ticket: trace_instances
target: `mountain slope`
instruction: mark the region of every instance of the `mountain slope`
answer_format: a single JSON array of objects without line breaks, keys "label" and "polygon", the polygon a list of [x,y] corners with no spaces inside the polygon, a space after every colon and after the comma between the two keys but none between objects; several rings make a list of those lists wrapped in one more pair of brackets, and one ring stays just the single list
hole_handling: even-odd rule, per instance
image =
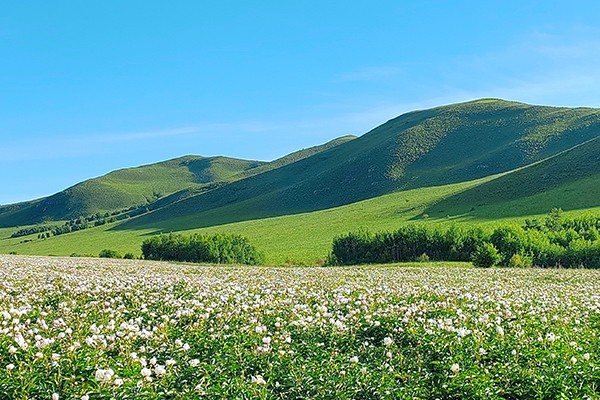
[{"label": "mountain slope", "polygon": [[512,216],[523,216],[530,215],[542,207],[548,209],[558,207],[567,210],[585,209],[600,206],[600,137],[598,137],[544,160],[467,190],[448,197],[427,208],[424,212],[433,217],[449,214],[459,215],[463,218],[490,219]]},{"label": "mountain slope", "polygon": [[92,214],[108,212],[140,205],[146,205],[151,209],[160,208],[185,198],[212,190],[230,182],[243,179],[284,166],[327,150],[357,138],[349,135],[335,139],[324,144],[297,151],[270,162],[263,162],[222,157],[186,156],[140,167],[117,170],[98,178],[87,180],[49,197],[27,202],[4,206],[0,206],[0,227],[28,225],[50,220],[64,220]]},{"label": "mountain slope", "polygon": [[246,220],[320,210],[354,202],[399,190],[461,182],[512,170],[570,148],[600,135],[600,110],[585,108],[564,108],[537,106],[492,99],[474,101],[408,113],[389,121],[358,138],[301,160],[180,201],[121,225],[116,229],[130,229],[154,226],[170,230],[197,228]]},{"label": "mountain slope", "polygon": [[87,180],[49,197],[29,202],[0,207],[0,226],[28,225],[46,220],[63,220],[96,213],[116,210],[149,203],[159,198],[186,188],[205,186],[214,182],[222,181],[237,173],[262,165],[262,162],[220,157],[186,156],[166,161],[134,168],[129,168],[115,171],[100,177]]}]

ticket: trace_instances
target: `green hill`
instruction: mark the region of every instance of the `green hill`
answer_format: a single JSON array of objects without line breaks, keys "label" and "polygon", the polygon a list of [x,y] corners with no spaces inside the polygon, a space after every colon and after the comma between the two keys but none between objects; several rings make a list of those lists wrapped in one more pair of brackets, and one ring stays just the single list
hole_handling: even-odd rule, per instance
[{"label": "green hill", "polygon": [[565,210],[582,210],[600,206],[600,136],[542,161],[520,169],[463,192],[457,193],[430,206],[423,212],[433,217],[449,214],[468,219],[494,219],[509,216],[526,216],[537,213],[540,209],[561,208]]},{"label": "green hill", "polygon": [[133,229],[154,226],[164,230],[192,229],[233,222],[314,211],[339,206],[401,190],[463,182],[515,169],[547,157],[596,137],[600,134],[600,110],[585,108],[565,108],[534,106],[500,100],[486,99],[408,113],[389,121],[360,137],[290,164],[190,197],[120,225],[117,229]]},{"label": "green hill", "polygon": [[[559,207],[572,214],[600,211],[600,110],[581,108],[576,109],[534,106],[498,100],[481,100],[408,113],[390,121],[358,138],[346,137],[257,166],[221,169],[197,162],[180,166],[184,159],[174,162],[194,176],[191,186],[162,197],[150,204],[151,212],[128,220],[44,239],[37,239],[35,235],[8,239],[14,229],[0,229],[0,252],[16,251],[21,254],[96,254],[104,248],[139,254],[141,242],[150,235],[160,232],[229,232],[244,235],[266,253],[269,263],[299,262],[312,263],[326,255],[335,236],[363,227],[374,230],[394,228],[406,223],[451,224],[495,224],[508,221],[522,223],[524,218],[541,217],[554,207]],[[134,194],[131,176],[125,176],[116,185]],[[32,213],[42,201],[38,200],[24,208]],[[8,206],[14,212],[23,204]]]},{"label": "green hill", "polygon": [[151,209],[158,209],[180,200],[215,189],[228,183],[246,178],[290,164],[357,138],[349,135],[335,139],[322,145],[315,146],[295,152],[270,162],[264,162],[221,157],[186,156],[140,167],[118,170],[97,178],[87,180],[47,198],[0,207],[0,227],[30,225],[46,221],[60,221],[93,214],[125,209],[135,206],[143,205]]},{"label": "green hill", "polygon": [[97,178],[87,180],[58,193],[43,199],[7,206],[0,208],[0,226],[9,226],[28,225],[50,220],[64,220],[97,213],[117,210],[150,203],[162,197],[186,188],[201,188],[216,182],[223,181],[231,176],[246,170],[262,165],[262,162],[219,157],[186,156],[170,160],[140,167],[118,170]]}]

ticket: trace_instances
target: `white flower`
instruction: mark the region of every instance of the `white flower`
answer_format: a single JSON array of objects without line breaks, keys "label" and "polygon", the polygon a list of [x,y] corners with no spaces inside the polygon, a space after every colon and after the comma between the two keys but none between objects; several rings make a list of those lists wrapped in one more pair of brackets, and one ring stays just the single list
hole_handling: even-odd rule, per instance
[{"label": "white flower", "polygon": [[111,368],[107,368],[109,369],[98,369],[95,374],[95,379],[98,381],[104,382],[109,381],[111,380],[115,373],[114,372]]},{"label": "white flower", "polygon": [[192,367],[196,367],[197,366],[200,364],[200,360],[196,359],[193,359],[189,361],[189,365]]},{"label": "white flower", "polygon": [[572,358],[571,356],[570,362],[573,364],[577,363],[578,359],[573,356]]},{"label": "white flower", "polygon": [[51,397],[52,400],[59,400],[59,394],[57,393],[53,393]]},{"label": "white flower", "polygon": [[589,353],[585,353],[582,357],[584,360],[589,361],[590,357],[590,354]]},{"label": "white flower", "polygon": [[165,367],[161,365],[157,364],[154,369],[154,372],[156,376],[161,376],[166,374],[166,372],[167,372]]},{"label": "white flower", "polygon": [[119,378],[118,378],[114,380],[113,384],[118,387],[122,386],[124,382],[123,379]]},{"label": "white flower", "polygon": [[497,327],[496,325],[496,331],[498,335],[503,336],[504,336],[504,332],[505,333],[503,328],[502,327],[498,325]]},{"label": "white flower", "polygon": [[15,365],[11,363],[7,365],[6,368],[8,371],[12,371],[15,367]]},{"label": "white flower", "polygon": [[142,368],[142,371],[141,369],[140,374],[144,377],[150,377],[152,373],[152,371],[148,368],[144,367],[146,368]]},{"label": "white flower", "polygon": [[393,358],[391,357],[393,356],[391,351],[387,351],[386,353],[386,357],[389,359]]},{"label": "white flower", "polygon": [[354,356],[349,359],[350,363],[358,363],[359,361],[358,357],[356,356]]},{"label": "white flower", "polygon": [[457,328],[456,332],[459,338],[460,337],[464,337],[471,333],[471,331],[463,327],[462,327],[458,329]]},{"label": "white flower", "polygon": [[262,375],[255,375],[257,376],[252,376],[251,379],[252,383],[263,385],[267,383],[266,382],[263,377]]},{"label": "white flower", "polygon": [[81,400],[89,400],[89,395],[85,394],[87,395],[82,395],[81,398]]},{"label": "white flower", "polygon": [[456,375],[460,371],[460,367],[458,363],[453,363],[451,367],[451,371]]},{"label": "white flower", "polygon": [[392,344],[393,342],[393,340],[389,337],[385,337],[383,340],[383,344],[386,346],[388,346]]},{"label": "white flower", "polygon": [[8,350],[11,355],[16,353],[17,352],[17,348],[13,346],[10,346]]}]

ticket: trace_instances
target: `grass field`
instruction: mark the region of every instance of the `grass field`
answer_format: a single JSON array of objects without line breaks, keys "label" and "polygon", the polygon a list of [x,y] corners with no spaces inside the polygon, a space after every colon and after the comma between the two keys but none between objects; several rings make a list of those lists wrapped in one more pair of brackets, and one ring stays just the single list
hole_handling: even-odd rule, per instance
[{"label": "grass field", "polygon": [[600,394],[600,272],[589,270],[482,269],[449,267],[444,265],[335,268],[202,267],[142,261],[0,256],[0,398],[89,399],[132,398],[138,399],[181,398],[299,399],[305,398],[368,399],[512,399],[598,398]]},{"label": "grass field", "polygon": [[[289,264],[300,265],[314,265],[327,257],[334,237],[352,230],[367,228],[374,231],[394,229],[405,223],[425,223],[445,227],[455,224],[476,224],[490,227],[502,223],[513,223],[522,224],[524,218],[542,218],[552,207],[562,207],[570,216],[591,212],[600,213],[600,206],[591,207],[597,200],[594,194],[584,195],[595,187],[588,182],[578,181],[566,186],[531,196],[504,202],[493,203],[470,210],[465,208],[464,204],[453,200],[487,184],[494,176],[471,182],[399,192],[327,210],[213,226],[200,229],[188,229],[197,223],[189,219],[170,220],[165,223],[143,226],[136,229],[124,230],[113,224],[40,240],[36,239],[36,235],[14,239],[6,239],[15,229],[0,229],[0,253],[16,252],[20,254],[59,255],[97,255],[103,248],[116,250],[123,254],[129,251],[139,256],[142,241],[150,235],[160,232],[178,232],[188,234],[194,232],[227,232],[240,234],[249,238],[252,243],[266,254],[268,264],[275,265]],[[201,216],[204,224],[211,225],[210,212]],[[235,205],[219,212],[236,212]],[[440,204],[447,204],[441,213],[430,211],[439,209]],[[25,243],[20,242],[29,239],[33,241]]]}]

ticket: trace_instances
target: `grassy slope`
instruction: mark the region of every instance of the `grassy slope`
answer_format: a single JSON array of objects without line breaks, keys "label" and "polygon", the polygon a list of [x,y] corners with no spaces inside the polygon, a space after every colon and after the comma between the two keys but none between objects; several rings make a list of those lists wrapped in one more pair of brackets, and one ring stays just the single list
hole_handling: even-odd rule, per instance
[{"label": "grassy slope", "polygon": [[[178,203],[172,207],[116,225],[106,226],[29,243],[18,243],[24,239],[0,240],[0,252],[16,251],[23,254],[97,254],[103,247],[139,253],[139,245],[147,235],[163,231],[229,231],[245,235],[266,252],[270,263],[281,263],[287,260],[312,263],[318,258],[325,257],[334,236],[356,228],[390,229],[409,221],[423,221],[423,214],[428,214],[431,224],[480,223],[495,224],[499,221],[522,222],[523,217],[542,216],[555,206],[573,212],[600,211],[600,164],[598,159],[600,140],[593,140],[550,159],[499,177],[435,187],[419,187],[421,181],[430,184],[441,178],[435,176],[443,171],[451,182],[464,174],[487,173],[494,169],[489,162],[513,158],[513,162],[540,158],[598,135],[597,110],[536,107],[497,101],[480,101],[471,103],[412,113],[392,121],[364,136],[287,165]],[[443,114],[450,109],[453,115],[469,114],[470,126],[480,128],[460,134],[468,143],[496,147],[482,156],[459,148],[470,148],[449,133],[428,148],[414,144],[410,147],[405,140],[414,133],[397,135],[399,124],[409,125],[424,121],[427,128],[435,131],[440,110]],[[375,196],[382,188],[394,189],[390,182],[399,183],[407,189],[339,207],[304,213],[301,205],[309,200],[323,208],[331,199],[347,200],[349,196]],[[403,140],[403,148],[419,149],[420,156],[393,156],[386,147]],[[450,159],[452,151],[459,153],[456,162],[443,164],[441,158]],[[488,128],[499,112],[506,119],[496,120],[496,129]],[[534,122],[530,128],[514,122],[523,119]],[[204,207],[207,198],[218,203],[220,207]],[[332,185],[328,191],[314,191],[321,184]],[[306,182],[294,180],[295,175],[313,178]],[[282,212],[298,214],[265,218]],[[386,178],[391,173],[396,175],[396,182]],[[544,124],[545,120],[553,120],[556,125]],[[516,126],[522,129],[517,133],[510,133]],[[494,143],[486,144],[491,135]]]},{"label": "grassy slope", "polygon": [[541,209],[548,209],[559,206],[565,210],[579,210],[600,206],[600,138],[596,138],[548,159],[506,175],[494,180],[446,198],[424,211],[432,216],[451,214],[460,215],[462,219],[489,220],[505,217],[508,213],[513,216],[527,216]]},{"label": "grassy slope", "polygon": [[359,138],[290,164],[181,201],[122,225],[122,229],[144,229],[149,225],[171,230],[174,226],[173,220],[177,220],[179,229],[203,228],[213,225],[320,210],[347,204],[399,190],[462,182],[518,168],[598,136],[600,132],[600,111],[595,109],[575,109],[533,106],[498,100],[482,100],[405,114],[386,123]]},{"label": "grassy slope", "polygon": [[[305,262],[313,262],[320,257],[325,257],[333,237],[348,230],[363,227],[390,229],[418,215],[430,204],[481,182],[476,181],[441,187],[424,188],[390,194],[337,208],[302,214],[249,221],[199,230],[193,230],[186,232],[199,231],[211,232],[224,231],[239,233],[251,239],[253,243],[266,252],[269,263],[281,263],[289,259]],[[15,251],[21,254],[68,255],[72,253],[96,255],[103,248],[115,249],[123,253],[129,251],[139,254],[141,242],[151,234],[157,233],[157,227],[148,226],[144,229],[128,230],[114,230],[114,224],[21,244],[22,240],[32,239],[35,235],[14,239],[0,239],[0,253]],[[163,232],[181,230],[176,228],[180,221],[173,221],[174,227]],[[13,231],[5,228],[0,233],[6,232],[5,238]]]},{"label": "grassy slope", "polygon": [[42,221],[44,219],[63,220],[80,216],[126,208],[147,203],[185,188],[198,187],[215,182],[222,181],[242,171],[262,165],[261,162],[221,157],[187,156],[154,164],[114,171],[101,177],[90,179],[44,199],[18,205],[0,208],[0,226],[26,225]]},{"label": "grassy slope", "polygon": [[[519,175],[525,170],[498,176],[489,177],[469,182],[436,187],[414,189],[390,194],[335,208],[308,213],[247,221],[181,232],[231,232],[244,235],[265,252],[269,263],[280,264],[289,261],[296,263],[314,263],[327,255],[333,238],[337,235],[361,228],[368,228],[372,230],[391,230],[402,224],[412,222],[423,223],[423,213],[429,212],[438,205],[501,181],[505,181],[512,176],[521,179]],[[486,208],[477,209],[482,213],[464,214],[464,203],[446,203],[443,214],[431,214],[426,223],[444,226],[455,224],[476,224],[493,225],[504,222],[522,223],[524,217],[542,217],[553,207],[561,207],[573,215],[591,211],[600,214],[600,204],[594,202],[585,204],[579,209],[569,206],[576,203],[584,190],[597,191],[600,173],[591,173],[588,177],[567,182],[551,190],[534,193],[526,197],[497,202]],[[139,254],[140,243],[150,235],[156,233],[160,228],[151,226],[134,230],[115,230],[111,225],[42,240],[36,240],[30,243],[19,244],[19,239],[0,239],[0,252],[16,251],[21,254],[46,254],[67,255],[73,253],[96,255],[102,248],[116,249],[123,253],[129,251]],[[173,220],[171,229],[163,229],[164,232],[178,231],[185,221]],[[493,215],[494,220],[489,220],[488,215]]]}]

